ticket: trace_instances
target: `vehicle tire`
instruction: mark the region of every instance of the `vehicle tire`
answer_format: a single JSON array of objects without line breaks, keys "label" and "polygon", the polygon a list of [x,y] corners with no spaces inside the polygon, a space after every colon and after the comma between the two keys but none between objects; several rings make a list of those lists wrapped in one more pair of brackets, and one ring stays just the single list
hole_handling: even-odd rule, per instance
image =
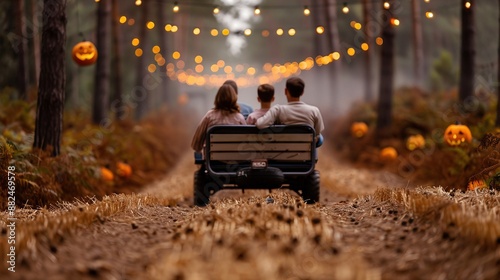
[{"label": "vehicle tire", "polygon": [[308,175],[305,181],[304,187],[302,189],[302,197],[306,204],[313,204],[317,202],[319,202],[320,192],[320,175],[319,171],[315,170],[310,174]]},{"label": "vehicle tire", "polygon": [[208,177],[205,173],[205,172],[204,168],[200,168],[199,170],[194,173],[194,196],[193,194],[194,201],[194,205],[197,206],[203,207],[209,204],[210,200],[210,193],[206,187],[209,182]]}]

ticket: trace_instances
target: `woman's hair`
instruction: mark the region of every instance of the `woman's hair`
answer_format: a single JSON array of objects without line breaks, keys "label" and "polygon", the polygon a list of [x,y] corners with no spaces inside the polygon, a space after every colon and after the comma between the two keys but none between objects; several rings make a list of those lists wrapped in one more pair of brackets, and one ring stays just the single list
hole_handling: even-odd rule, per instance
[{"label": "woman's hair", "polygon": [[215,106],[214,110],[218,110],[225,111],[231,113],[240,112],[240,109],[237,103],[237,97],[236,93],[234,89],[231,85],[227,84],[223,84],[219,89],[215,98],[214,104]]}]

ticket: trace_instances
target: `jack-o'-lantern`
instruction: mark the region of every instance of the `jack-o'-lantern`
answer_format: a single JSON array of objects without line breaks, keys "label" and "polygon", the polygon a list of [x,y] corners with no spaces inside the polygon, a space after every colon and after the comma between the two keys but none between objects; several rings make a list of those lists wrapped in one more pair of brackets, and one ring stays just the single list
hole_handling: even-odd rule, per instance
[{"label": "jack-o'-lantern", "polygon": [[419,134],[416,134],[418,135],[409,136],[406,142],[406,148],[411,151],[415,150],[416,149],[420,149],[424,148],[425,144],[425,140],[423,136]]},{"label": "jack-o'-lantern", "polygon": [[98,55],[97,49],[93,43],[89,41],[83,41],[78,43],[73,47],[72,52],[72,57],[75,62],[79,65],[81,66],[85,66],[93,64],[96,62]]},{"label": "jack-o'-lantern", "polygon": [[124,177],[126,178],[130,177],[132,173],[132,169],[130,165],[124,162],[117,162],[116,167],[116,172],[120,177]]},{"label": "jack-o'-lantern", "polygon": [[468,183],[468,187],[467,188],[472,191],[477,189],[488,188],[488,187],[485,181],[483,180],[473,180]]},{"label": "jack-o'-lantern", "polygon": [[101,167],[100,169],[101,177],[103,180],[108,181],[113,181],[114,177],[114,176],[111,170],[105,167]]},{"label": "jack-o'-lantern", "polygon": [[368,129],[368,127],[366,123],[362,122],[353,122],[351,126],[351,133],[354,137],[359,138],[363,137],[367,133]]},{"label": "jack-o'-lantern", "polygon": [[396,149],[392,147],[386,147],[380,151],[380,159],[383,161],[391,161],[396,159],[398,155],[398,153]]},{"label": "jack-o'-lantern", "polygon": [[445,131],[444,135],[444,139],[446,143],[450,146],[458,146],[465,142],[471,143],[472,139],[472,135],[470,130],[466,125],[456,124],[451,124],[453,125],[449,125]]}]

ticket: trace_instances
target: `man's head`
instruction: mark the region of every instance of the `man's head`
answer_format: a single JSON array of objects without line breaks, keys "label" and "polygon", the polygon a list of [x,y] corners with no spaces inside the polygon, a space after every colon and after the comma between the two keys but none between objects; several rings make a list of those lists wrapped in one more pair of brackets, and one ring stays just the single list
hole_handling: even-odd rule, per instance
[{"label": "man's head", "polygon": [[230,85],[234,90],[237,95],[238,93],[238,88],[236,82],[233,80],[227,80],[222,84],[225,85]]},{"label": "man's head", "polygon": [[298,77],[292,77],[286,80],[286,90],[292,98],[300,98],[304,91],[305,85],[303,80]]},{"label": "man's head", "polygon": [[262,102],[272,102],[274,98],[274,91],[275,91],[273,86],[269,84],[263,84],[259,86],[257,90],[258,94],[259,101]]}]

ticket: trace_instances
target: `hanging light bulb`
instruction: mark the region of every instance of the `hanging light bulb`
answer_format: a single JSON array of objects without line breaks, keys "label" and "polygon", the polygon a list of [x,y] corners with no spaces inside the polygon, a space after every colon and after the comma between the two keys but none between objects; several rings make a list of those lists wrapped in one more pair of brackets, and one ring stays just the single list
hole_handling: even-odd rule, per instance
[{"label": "hanging light bulb", "polygon": [[178,9],[180,9],[177,1],[174,2],[173,12],[176,13],[180,10]]},{"label": "hanging light bulb", "polygon": [[387,1],[386,0],[383,4],[383,6],[385,9],[389,9],[390,7],[390,3]]},{"label": "hanging light bulb", "polygon": [[431,1],[429,0],[424,0],[424,2],[429,3]]},{"label": "hanging light bulb", "polygon": [[344,2],[343,5],[342,12],[345,14],[349,13],[349,9],[347,3],[348,2]]},{"label": "hanging light bulb", "polygon": [[426,15],[426,17],[430,19],[434,17],[434,15],[432,11],[430,10],[428,11],[427,11],[425,15]]},{"label": "hanging light bulb", "polygon": [[400,23],[399,19],[395,18],[391,18],[391,24],[395,26],[399,26],[400,24]]},{"label": "hanging light bulb", "polygon": [[140,0],[136,0],[135,3],[136,6],[140,6],[142,3],[142,1]]},{"label": "hanging light bulb", "polygon": [[307,5],[305,6],[304,7],[304,15],[306,16],[310,15],[310,10]]},{"label": "hanging light bulb", "polygon": [[215,7],[213,11],[213,14],[218,14],[220,12],[220,8],[219,7]]},{"label": "hanging light bulb", "polygon": [[465,6],[468,10],[471,6],[471,3],[470,2],[466,2],[465,5]]},{"label": "hanging light bulb", "polygon": [[260,6],[255,6],[254,13],[256,15],[260,15],[261,11],[259,7]]}]

